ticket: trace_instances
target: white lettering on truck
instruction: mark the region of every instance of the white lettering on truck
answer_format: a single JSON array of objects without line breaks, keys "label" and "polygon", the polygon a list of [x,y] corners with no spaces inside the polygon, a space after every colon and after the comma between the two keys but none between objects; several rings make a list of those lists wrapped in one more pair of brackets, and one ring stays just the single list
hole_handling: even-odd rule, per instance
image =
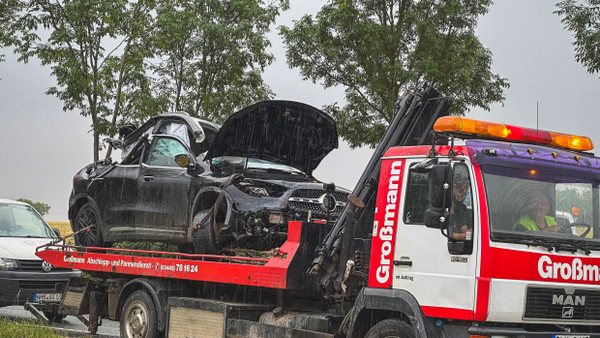
[{"label": "white lettering on truck", "polygon": [[600,281],[600,267],[596,265],[585,264],[578,258],[574,258],[571,263],[567,263],[553,262],[550,256],[543,255],[538,261],[538,272],[541,278],[548,279],[558,279],[580,281]]},{"label": "white lettering on truck", "polygon": [[390,276],[391,258],[393,254],[392,249],[392,242],[394,231],[394,222],[396,218],[396,206],[398,191],[398,183],[400,179],[401,169],[403,162],[401,161],[395,161],[391,166],[387,197],[387,204],[385,208],[384,223],[382,227],[379,230],[378,236],[382,240],[381,249],[380,265],[376,271],[376,278],[378,282],[383,284],[388,281]]}]

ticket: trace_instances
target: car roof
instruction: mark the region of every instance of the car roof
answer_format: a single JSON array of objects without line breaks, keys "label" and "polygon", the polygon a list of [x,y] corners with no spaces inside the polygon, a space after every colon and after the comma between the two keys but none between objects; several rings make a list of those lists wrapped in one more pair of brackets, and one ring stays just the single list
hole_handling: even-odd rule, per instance
[{"label": "car roof", "polygon": [[3,204],[8,204],[25,205],[29,205],[29,204],[22,202],[10,199],[2,198],[0,198],[0,203]]}]

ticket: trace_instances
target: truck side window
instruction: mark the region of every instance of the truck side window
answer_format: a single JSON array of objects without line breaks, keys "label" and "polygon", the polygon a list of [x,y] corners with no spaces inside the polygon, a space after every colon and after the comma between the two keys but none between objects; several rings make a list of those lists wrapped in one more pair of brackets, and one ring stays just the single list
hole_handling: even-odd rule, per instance
[{"label": "truck side window", "polygon": [[424,224],[424,214],[430,203],[430,189],[431,181],[428,173],[409,171],[407,190],[405,199],[404,214],[404,224]]},{"label": "truck side window", "polygon": [[468,170],[466,165],[459,163],[454,166],[453,174],[452,205],[450,209],[450,218],[449,235],[455,239],[464,240],[472,240],[473,222],[473,217],[472,196],[471,185]]}]

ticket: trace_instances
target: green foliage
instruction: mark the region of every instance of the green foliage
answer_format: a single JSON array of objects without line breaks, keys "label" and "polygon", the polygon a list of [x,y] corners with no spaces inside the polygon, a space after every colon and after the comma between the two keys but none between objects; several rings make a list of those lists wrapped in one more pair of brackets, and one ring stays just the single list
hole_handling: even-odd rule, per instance
[{"label": "green foliage", "polygon": [[263,1],[247,0],[190,0],[178,1],[166,0],[160,2],[157,8],[157,17],[153,31],[155,54],[162,61],[151,68],[157,77],[154,87],[156,97],[165,98],[169,103],[169,110],[186,111],[192,115],[218,122],[223,120],[234,111],[257,101],[272,98],[273,94],[263,81],[260,72],[273,61],[273,56],[265,50],[271,43],[264,37],[281,9],[287,9],[288,1],[274,1],[265,6]]},{"label": "green foliage", "polygon": [[17,201],[20,201],[28,204],[35,208],[38,213],[42,216],[47,215],[51,208],[48,204],[41,202],[35,202],[31,200],[23,198],[18,198]]},{"label": "green foliage", "polygon": [[94,143],[94,160],[99,160],[100,140],[101,135],[113,136],[120,125],[140,122],[153,115],[170,110],[183,110],[193,115],[220,121],[237,109],[259,100],[274,96],[262,79],[261,72],[274,58],[265,50],[271,44],[264,36],[280,11],[288,8],[288,0],[275,0],[266,2],[261,0],[111,0],[8,0],[0,5],[10,10],[0,12],[0,19],[6,19],[0,26],[0,44],[13,45],[20,61],[26,62],[32,57],[38,57],[43,65],[49,66],[57,84],[49,88],[46,93],[61,99],[65,111],[75,110],[91,118]]},{"label": "green foliage", "polygon": [[444,94],[454,98],[452,113],[462,115],[473,106],[489,110],[489,104],[504,100],[503,89],[508,87],[507,80],[491,72],[492,56],[490,51],[483,47],[474,32],[478,17],[487,12],[492,1],[470,0],[430,0],[420,1],[400,0],[378,1],[356,0],[330,0],[315,17],[305,15],[291,27],[279,27],[287,49],[288,65],[299,68],[303,77],[314,82],[321,82],[324,87],[344,86],[346,103],[342,108],[335,102],[324,108],[336,118],[341,136],[353,147],[364,145],[376,146],[393,117],[393,110],[398,94],[423,80],[428,81]]},{"label": "green foliage", "polygon": [[9,337],[32,338],[58,338],[63,337],[55,332],[51,328],[45,327],[41,327],[42,323],[40,322],[29,321],[19,322],[12,322],[5,318],[0,317],[0,337]]},{"label": "green foliage", "polygon": [[588,0],[577,2],[574,0],[565,0],[557,4],[558,10],[554,13],[564,18],[560,21],[565,25],[565,28],[572,32],[574,36],[575,57],[576,61],[582,63],[587,69],[588,73],[596,73],[600,72],[600,0]]}]

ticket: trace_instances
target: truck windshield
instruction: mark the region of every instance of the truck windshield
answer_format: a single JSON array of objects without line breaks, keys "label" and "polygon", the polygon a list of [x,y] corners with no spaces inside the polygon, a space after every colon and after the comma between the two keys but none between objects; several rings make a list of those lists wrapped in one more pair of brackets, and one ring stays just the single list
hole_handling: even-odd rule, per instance
[{"label": "truck windshield", "polygon": [[551,250],[576,252],[580,250],[587,253],[591,250],[600,250],[600,230],[598,226],[598,213],[599,205],[597,181],[584,178],[568,170],[557,168],[513,168],[489,166],[483,170],[488,206],[491,239],[495,241],[509,242],[546,247]]}]

